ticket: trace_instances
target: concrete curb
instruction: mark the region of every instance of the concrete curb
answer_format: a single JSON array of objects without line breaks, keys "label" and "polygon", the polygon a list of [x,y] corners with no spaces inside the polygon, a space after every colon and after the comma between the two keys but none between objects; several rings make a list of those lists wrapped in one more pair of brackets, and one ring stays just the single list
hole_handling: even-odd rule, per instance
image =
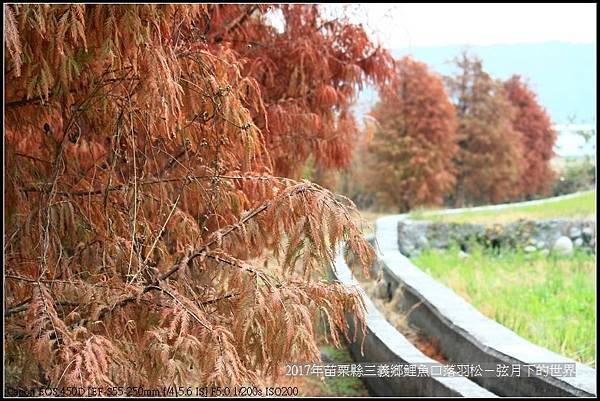
[{"label": "concrete curb", "polygon": [[406,219],[408,215],[396,215],[379,218],[376,223],[377,257],[382,262],[386,281],[391,283],[394,289],[401,285],[405,291],[403,304],[398,306],[404,311],[419,303],[421,306],[415,308],[409,317],[409,321],[416,325],[428,335],[439,339],[439,345],[443,353],[454,363],[477,363],[482,362],[512,364],[557,363],[576,363],[576,377],[531,377],[473,378],[480,384],[496,394],[506,396],[596,396],[596,370],[533,344],[493,320],[486,317],[448,288],[444,286],[416,267],[398,251],[397,225],[400,220]]},{"label": "concrete curb", "polygon": [[[349,344],[350,351],[357,362],[385,362],[405,364],[438,363],[432,359],[426,356],[413,345],[384,318],[353,276],[340,250],[335,263],[336,270],[331,273],[333,278],[348,286],[357,288],[363,296],[367,309],[366,319],[367,331],[364,340],[363,348],[364,354],[361,354],[362,333],[358,333],[357,341]],[[464,377],[426,377],[365,377],[364,380],[375,394],[379,396],[410,396],[433,397],[437,396],[454,397],[495,397],[497,396]],[[352,329],[354,322],[354,318],[350,313],[347,317]],[[354,336],[354,332],[350,332],[350,339]]]}]

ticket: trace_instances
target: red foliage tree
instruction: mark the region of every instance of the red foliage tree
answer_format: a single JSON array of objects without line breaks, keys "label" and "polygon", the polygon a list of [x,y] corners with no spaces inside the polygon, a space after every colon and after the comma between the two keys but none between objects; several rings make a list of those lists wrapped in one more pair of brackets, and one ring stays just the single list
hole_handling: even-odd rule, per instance
[{"label": "red foliage tree", "polygon": [[456,189],[452,197],[455,205],[494,203],[510,199],[519,195],[519,184],[523,170],[523,147],[522,134],[513,128],[512,120],[515,112],[506,95],[502,84],[494,80],[483,69],[481,59],[469,56],[466,52],[454,60],[458,70],[456,75],[446,79],[456,108],[459,122],[458,133],[459,151],[454,161],[457,171]]},{"label": "red foliage tree", "polygon": [[[354,312],[359,322],[365,308],[356,290],[321,280],[325,268],[333,263],[336,244],[343,238],[366,267],[373,252],[351,220],[352,205],[319,186],[273,175],[273,163],[291,171],[311,151],[325,164],[342,164],[348,143],[335,145],[334,130],[350,124],[345,108],[355,84],[386,69],[359,28],[335,21],[316,26],[320,19],[314,6],[285,6],[287,43],[266,22],[267,5],[161,5],[13,4],[5,7],[5,222],[5,351],[11,384],[26,386],[42,383],[52,387],[132,385],[136,386],[261,383],[288,360],[319,360],[313,325],[319,311],[325,312],[332,341],[339,345],[339,331],[347,332],[346,312]],[[324,128],[297,145],[291,134],[308,135],[319,119]],[[248,41],[267,40],[258,44],[256,58]],[[295,70],[285,57],[301,65]],[[284,48],[264,50],[260,45]],[[323,53],[317,60],[314,48]],[[307,126],[311,115],[316,123]]]},{"label": "red foliage tree", "polygon": [[321,16],[317,5],[278,5],[275,9],[281,12],[282,33],[269,23],[267,14],[258,12],[260,5],[240,5],[227,7],[217,7],[215,23],[230,28],[217,31],[218,38],[229,44],[247,61],[242,72],[256,80],[262,95],[264,105],[249,102],[245,104],[251,112],[255,122],[265,136],[267,146],[274,161],[274,174],[289,176],[298,176],[303,163],[312,154],[317,169],[326,169],[347,167],[351,159],[354,140],[358,132],[356,124],[350,109],[358,89],[367,83],[383,86],[391,76],[393,60],[388,52],[372,43],[361,26],[351,24],[343,17],[327,20]]},{"label": "red foliage tree", "polygon": [[552,128],[551,121],[546,112],[537,101],[535,94],[519,76],[515,75],[503,84],[508,97],[516,111],[513,121],[513,128],[521,133],[525,152],[525,165],[519,185],[521,196],[531,197],[535,195],[545,195],[550,191],[555,175],[550,165],[551,160],[554,154],[553,149],[556,138],[556,133]]},{"label": "red foliage tree", "polygon": [[420,205],[441,205],[443,198],[453,187],[454,179],[452,160],[457,150],[456,139],[456,117],[454,108],[450,101],[440,78],[429,72],[425,64],[406,57],[397,61],[395,79],[389,89],[381,92],[381,101],[376,105],[371,114],[378,122],[373,138],[367,148],[368,167],[366,171],[366,188],[375,194],[382,205],[398,208],[401,212]]}]

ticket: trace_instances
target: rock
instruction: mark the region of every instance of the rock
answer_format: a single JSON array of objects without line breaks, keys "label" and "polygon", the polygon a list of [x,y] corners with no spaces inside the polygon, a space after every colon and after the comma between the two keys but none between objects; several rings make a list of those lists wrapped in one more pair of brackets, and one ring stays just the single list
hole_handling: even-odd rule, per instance
[{"label": "rock", "polygon": [[562,236],[557,239],[555,243],[554,242],[553,250],[559,254],[567,256],[572,254],[573,252],[573,243],[570,238],[565,236]]},{"label": "rock", "polygon": [[569,231],[569,236],[572,240],[573,239],[580,237],[582,233],[581,229],[578,227],[571,227]]},{"label": "rock", "polygon": [[462,250],[460,251],[459,251],[458,255],[460,259],[462,259],[470,257],[471,256],[467,253],[462,251]]},{"label": "rock", "polygon": [[548,249],[544,249],[541,251],[541,255],[546,256],[548,256],[550,252]]},{"label": "rock", "polygon": [[586,242],[590,242],[591,238],[592,240],[593,233],[593,229],[590,227],[585,227],[584,229],[583,227],[582,234],[583,238]]},{"label": "rock", "polygon": [[420,233],[417,237],[416,239],[416,243],[417,249],[423,249],[428,247],[429,243],[427,237],[424,233]]},{"label": "rock", "polygon": [[401,253],[405,256],[410,258],[414,253],[414,247],[412,244],[408,243],[404,242],[406,243],[401,243],[399,249]]},{"label": "rock", "polygon": [[[589,248],[594,251],[596,234],[595,222],[586,220],[555,219],[535,221],[522,220],[504,225],[497,225],[492,228],[477,224],[403,220],[398,223],[398,250],[404,255],[410,258],[416,257],[425,249],[447,249],[453,246],[461,246],[475,241],[497,251],[500,244],[503,248],[517,248],[525,250],[529,253],[546,249],[553,251],[555,242],[564,245],[559,245],[556,252],[569,254],[574,247]],[[461,251],[468,255],[469,249],[460,247]],[[569,238],[571,251],[566,240],[559,237]],[[462,258],[467,255],[458,254]]]},{"label": "rock", "polygon": [[427,246],[427,239],[426,232],[428,224],[427,222],[400,222],[398,225],[398,239],[399,251],[404,255],[408,257],[416,256],[421,246]]}]

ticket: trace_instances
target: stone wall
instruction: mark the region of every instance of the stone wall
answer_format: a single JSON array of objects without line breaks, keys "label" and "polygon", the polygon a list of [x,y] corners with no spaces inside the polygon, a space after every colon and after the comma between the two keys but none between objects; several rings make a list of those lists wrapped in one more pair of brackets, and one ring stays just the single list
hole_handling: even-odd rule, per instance
[{"label": "stone wall", "polygon": [[416,221],[405,219],[398,222],[398,246],[401,253],[409,257],[417,256],[421,250],[428,248],[445,249],[453,245],[464,244],[467,248],[474,243],[479,243],[485,246],[503,249],[508,247],[522,249],[528,252],[541,251],[547,253],[554,251],[566,254],[571,254],[574,248],[581,248],[591,252],[595,252],[596,238],[596,224],[594,220],[580,220],[558,219],[533,221],[527,220],[522,220],[504,225],[485,226],[478,224],[423,221]]}]

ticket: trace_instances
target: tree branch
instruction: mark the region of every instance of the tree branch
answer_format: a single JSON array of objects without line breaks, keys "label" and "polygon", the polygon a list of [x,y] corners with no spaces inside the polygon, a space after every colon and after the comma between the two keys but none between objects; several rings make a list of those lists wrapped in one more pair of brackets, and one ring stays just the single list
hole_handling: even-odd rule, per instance
[{"label": "tree branch", "polygon": [[254,11],[258,9],[259,5],[252,5],[247,9],[245,13],[235,18],[223,29],[221,33],[217,34],[214,38],[215,42],[219,43],[223,40],[223,36],[233,31],[243,23]]}]

